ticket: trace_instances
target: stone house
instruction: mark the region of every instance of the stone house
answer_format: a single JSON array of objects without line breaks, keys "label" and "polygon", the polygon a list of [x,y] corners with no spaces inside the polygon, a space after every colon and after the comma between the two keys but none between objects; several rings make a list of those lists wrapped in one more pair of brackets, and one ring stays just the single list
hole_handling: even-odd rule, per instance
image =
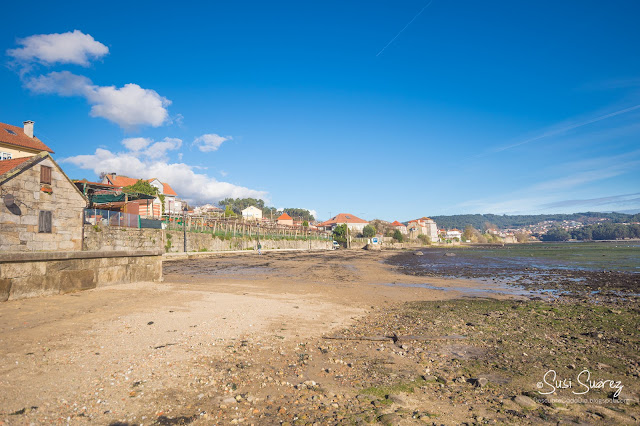
[{"label": "stone house", "polygon": [[83,213],[88,201],[52,158],[49,152],[45,151],[33,156],[23,157],[0,161],[0,226],[0,251],[30,251],[81,251],[83,242]]},{"label": "stone house", "polygon": [[23,128],[3,123],[0,123],[0,161],[34,156],[44,151],[54,153],[51,149],[34,136],[34,121],[25,121]]}]

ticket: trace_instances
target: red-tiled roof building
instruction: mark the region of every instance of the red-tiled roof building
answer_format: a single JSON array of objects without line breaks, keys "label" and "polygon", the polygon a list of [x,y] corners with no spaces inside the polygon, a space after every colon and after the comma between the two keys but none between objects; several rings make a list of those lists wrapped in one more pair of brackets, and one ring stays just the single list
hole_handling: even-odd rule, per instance
[{"label": "red-tiled roof building", "polygon": [[398,230],[403,234],[407,234],[407,226],[406,226],[402,223],[397,220],[390,224],[394,229]]},{"label": "red-tiled roof building", "polygon": [[54,151],[33,135],[34,121],[24,121],[24,127],[19,127],[4,123],[0,123],[0,161],[34,156],[44,151],[45,152],[53,153]]},{"label": "red-tiled roof building", "polygon": [[293,226],[293,218],[285,212],[282,215],[277,218],[277,222],[280,226],[281,225]]},{"label": "red-tiled roof building", "polygon": [[317,227],[323,229],[327,230],[331,230],[335,227],[342,224],[347,224],[347,227],[352,230],[362,231],[363,229],[369,222],[363,219],[359,218],[354,215],[346,213],[341,213],[328,220],[317,225]]},{"label": "red-tiled roof building", "polygon": [[165,213],[182,213],[182,203],[177,198],[177,194],[169,184],[162,182],[157,178],[145,179],[140,179],[123,176],[112,173],[108,173],[103,179],[102,183],[109,184],[119,187],[124,187],[133,185],[139,181],[137,180],[145,180],[158,189],[160,193],[164,195],[165,199]]}]

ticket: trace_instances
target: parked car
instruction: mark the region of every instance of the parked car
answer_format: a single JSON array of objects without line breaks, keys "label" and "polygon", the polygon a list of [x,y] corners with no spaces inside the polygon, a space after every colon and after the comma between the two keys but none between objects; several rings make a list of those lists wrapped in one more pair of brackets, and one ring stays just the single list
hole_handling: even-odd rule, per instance
[{"label": "parked car", "polygon": [[333,241],[332,245],[332,249],[335,250],[339,249],[340,248],[340,244],[336,241]]}]

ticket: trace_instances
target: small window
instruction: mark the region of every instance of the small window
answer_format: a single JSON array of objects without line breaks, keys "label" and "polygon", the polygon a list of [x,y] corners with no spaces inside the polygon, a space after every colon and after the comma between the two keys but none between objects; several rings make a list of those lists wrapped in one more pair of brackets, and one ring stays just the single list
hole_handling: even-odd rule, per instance
[{"label": "small window", "polygon": [[16,134],[13,130],[7,129],[5,129],[7,133],[11,134],[12,135],[16,135],[17,137],[17,132]]},{"label": "small window", "polygon": [[52,168],[47,166],[41,166],[41,170],[40,183],[47,184],[51,184],[51,172]]},{"label": "small window", "polygon": [[41,233],[51,233],[52,231],[52,212],[50,211],[39,211],[39,227],[38,232]]},{"label": "small window", "polygon": [[12,159],[12,153],[0,152],[0,161],[4,160],[8,160]]}]

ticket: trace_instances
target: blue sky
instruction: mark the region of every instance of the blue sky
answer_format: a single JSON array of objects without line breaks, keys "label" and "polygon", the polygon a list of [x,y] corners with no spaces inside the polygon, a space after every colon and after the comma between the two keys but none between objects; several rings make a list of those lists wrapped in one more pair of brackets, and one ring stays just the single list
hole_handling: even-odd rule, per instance
[{"label": "blue sky", "polygon": [[299,207],[316,211],[319,219],[345,211],[367,219],[406,220],[427,215],[470,213],[536,213],[640,210],[640,25],[640,3],[627,1],[456,2],[430,1],[304,2],[130,2],[88,3],[14,2],[5,6],[5,16],[21,17],[4,21],[0,36],[4,65],[0,70],[3,99],[0,105],[0,121],[16,125],[34,119],[36,135],[56,151],[55,156],[70,177],[95,179],[100,170],[137,177],[157,177],[171,184],[182,197],[197,203],[214,202],[223,197],[261,197],[275,207]]}]

